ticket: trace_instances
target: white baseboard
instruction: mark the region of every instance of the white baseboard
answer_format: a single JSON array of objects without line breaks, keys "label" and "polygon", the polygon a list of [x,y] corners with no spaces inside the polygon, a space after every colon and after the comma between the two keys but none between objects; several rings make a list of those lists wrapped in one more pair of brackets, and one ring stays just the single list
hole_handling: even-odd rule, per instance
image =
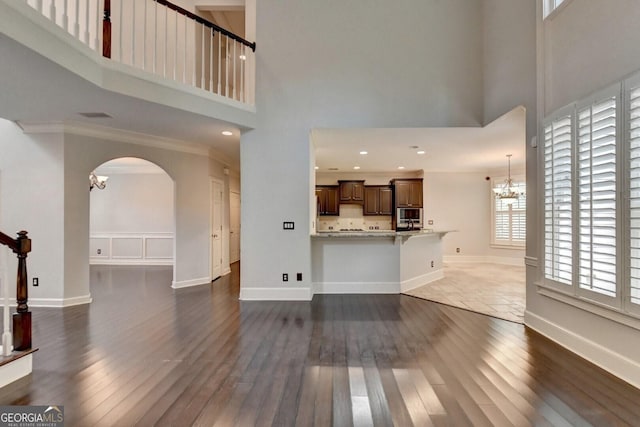
[{"label": "white baseboard", "polygon": [[524,324],[534,330],[555,342],[605,370],[629,383],[637,388],[640,388],[640,363],[630,359],[581,336],[547,320],[529,311],[525,311]]},{"label": "white baseboard", "polygon": [[443,269],[439,269],[411,279],[401,282],[400,287],[400,292],[405,292],[430,283],[437,280],[444,278],[444,273]]},{"label": "white baseboard", "polygon": [[312,296],[309,288],[243,288],[241,287],[239,299],[245,301],[311,301]]},{"label": "white baseboard", "polygon": [[467,256],[445,255],[442,262],[454,264],[459,263],[486,263],[506,265],[520,266],[524,266],[524,257],[509,257],[487,256]]},{"label": "white baseboard", "polygon": [[189,280],[179,281],[172,281],[172,283],[171,287],[175,289],[177,289],[195,286],[203,285],[207,285],[211,283],[211,281],[210,277],[204,277],[202,278],[198,278]]},{"label": "white baseboard", "polygon": [[1,388],[28,375],[32,373],[32,353],[19,358],[4,365],[0,366],[0,388]]},{"label": "white baseboard", "polygon": [[[28,298],[28,306],[31,307],[56,308],[60,308],[74,306],[79,305],[88,304],[92,302],[92,298],[90,294],[76,297],[64,298]],[[17,306],[15,298],[11,298],[10,304],[13,307]]]},{"label": "white baseboard", "polygon": [[398,282],[327,282],[321,283],[315,282],[313,284],[314,294],[398,294],[400,291],[400,286]]},{"label": "white baseboard", "polygon": [[173,266],[174,264],[173,259],[161,260],[139,259],[108,259],[90,258],[89,265],[104,265],[127,266]]}]

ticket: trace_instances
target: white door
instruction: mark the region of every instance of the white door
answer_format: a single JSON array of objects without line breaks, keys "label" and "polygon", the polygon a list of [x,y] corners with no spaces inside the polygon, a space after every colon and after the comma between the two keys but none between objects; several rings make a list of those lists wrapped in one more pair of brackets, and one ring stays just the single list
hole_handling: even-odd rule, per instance
[{"label": "white door", "polygon": [[216,180],[215,179],[211,181],[211,264],[211,276],[212,280],[222,276],[222,231],[223,193],[224,193],[222,181]]},{"label": "white door", "polygon": [[230,258],[230,264],[240,260],[240,213],[241,205],[239,193],[232,192],[230,195],[230,240],[229,244]]}]

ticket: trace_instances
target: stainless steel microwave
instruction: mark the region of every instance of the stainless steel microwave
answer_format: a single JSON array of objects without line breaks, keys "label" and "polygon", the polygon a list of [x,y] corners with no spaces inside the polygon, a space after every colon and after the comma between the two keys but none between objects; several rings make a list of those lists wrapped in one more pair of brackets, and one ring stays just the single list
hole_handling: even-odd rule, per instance
[{"label": "stainless steel microwave", "polygon": [[396,229],[408,230],[415,229],[423,229],[423,208],[397,208],[396,217]]}]

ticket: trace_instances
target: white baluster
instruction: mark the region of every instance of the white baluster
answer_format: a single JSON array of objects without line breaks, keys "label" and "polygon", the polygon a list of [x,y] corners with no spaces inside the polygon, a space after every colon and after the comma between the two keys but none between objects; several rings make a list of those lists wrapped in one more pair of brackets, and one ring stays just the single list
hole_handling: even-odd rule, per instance
[{"label": "white baluster", "polygon": [[212,93],[213,91],[213,53],[214,37],[214,33],[213,28],[210,28],[210,62],[209,75],[210,79],[209,84],[209,89]]},{"label": "white baluster", "polygon": [[154,75],[156,73],[157,53],[157,46],[158,20],[157,5],[158,5],[157,1],[154,1],[154,42],[153,63],[153,71]]},{"label": "white baluster", "polygon": [[56,23],[56,11],[55,0],[51,0],[49,11],[50,15],[50,20],[54,23]]},{"label": "white baluster", "polygon": [[183,61],[183,70],[182,77],[183,83],[187,84],[186,83],[187,61],[187,19],[186,15],[183,15],[184,19],[183,18],[184,24],[184,40]]},{"label": "white baluster", "polygon": [[85,3],[85,44],[90,47],[90,35],[89,31],[90,15],[90,8],[88,3],[89,2]]},{"label": "white baluster", "polygon": [[101,26],[102,18],[103,14],[101,14],[101,10],[103,13],[104,7],[101,1],[99,0],[96,3],[96,23],[95,46],[95,50],[101,53],[102,49],[100,44],[100,40],[102,25]]},{"label": "white baluster", "polygon": [[[194,42],[193,49],[191,49],[193,55],[192,68],[192,86],[197,88],[196,83],[197,59],[197,56],[195,51],[196,43],[196,34],[197,22],[195,21],[190,21],[188,22],[193,22],[193,29],[192,33],[194,37]],[[186,15],[185,18],[186,20]]]},{"label": "white baluster", "polygon": [[244,95],[244,64],[247,59],[247,54],[246,56],[247,48],[245,45],[241,45],[240,48],[240,100],[241,102],[245,102]]},{"label": "white baluster", "polygon": [[200,57],[201,65],[201,88],[205,90],[205,34],[206,28],[205,26],[201,24],[201,35],[202,33],[201,42],[201,59]]},{"label": "white baluster", "polygon": [[173,64],[173,80],[177,82],[177,75],[178,47],[178,14],[179,13],[175,12],[175,41],[174,45]]},{"label": "white baluster", "polygon": [[168,33],[169,29],[168,18],[168,9],[169,8],[165,7],[165,19],[164,44],[163,77],[167,78],[166,77],[167,71],[167,65],[168,45]]},{"label": "white baluster", "polygon": [[233,88],[233,99],[236,99],[236,85],[237,87],[236,78],[236,62],[237,56],[236,51],[237,41],[233,39],[233,78],[232,82]]},{"label": "white baluster", "polygon": [[77,39],[81,39],[80,38],[79,11],[79,0],[76,0],[75,5],[75,14],[74,31],[74,35]]},{"label": "white baluster", "polygon": [[229,57],[230,53],[229,52],[229,40],[228,36],[225,35],[225,91],[224,95],[229,98]]},{"label": "white baluster", "polygon": [[62,19],[62,23],[64,30],[68,32],[69,28],[68,27],[68,0],[64,0],[63,15]]},{"label": "white baluster", "polygon": [[146,71],[146,38],[147,16],[147,0],[143,0],[144,6],[144,11],[143,32],[143,56],[142,69]]},{"label": "white baluster", "polygon": [[132,17],[131,21],[132,25],[131,24],[132,34],[132,39],[131,60],[131,65],[135,67],[135,42],[136,36],[135,38],[136,20],[135,16],[136,14],[136,0],[132,0]]},{"label": "white baluster", "polygon": [[217,93],[221,95],[221,65],[222,55],[221,51],[222,47],[222,34],[218,33],[218,65],[217,86]]},{"label": "white baluster", "polygon": [[123,53],[123,17],[124,1],[126,0],[120,0],[119,7],[119,20],[118,24],[119,28],[119,59],[122,64],[124,62]]},{"label": "white baluster", "polygon": [[0,284],[4,293],[3,316],[3,326],[2,343],[3,349],[2,356],[10,356],[13,347],[12,342],[12,334],[10,330],[10,317],[9,294],[9,283],[7,275],[7,268],[6,255],[7,251],[3,250],[2,257],[3,261],[0,265]]}]

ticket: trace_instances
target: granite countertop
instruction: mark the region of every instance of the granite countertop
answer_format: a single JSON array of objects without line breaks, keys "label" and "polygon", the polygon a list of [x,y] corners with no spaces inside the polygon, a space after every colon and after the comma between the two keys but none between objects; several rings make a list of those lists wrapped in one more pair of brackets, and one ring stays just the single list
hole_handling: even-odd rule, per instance
[{"label": "granite countertop", "polygon": [[396,231],[390,230],[374,230],[352,231],[337,231],[333,230],[327,231],[319,231],[315,234],[312,234],[312,237],[321,238],[338,238],[359,237],[357,238],[366,237],[378,238],[385,237],[389,237],[393,238],[398,237],[408,237],[434,235],[442,235],[452,231],[453,230],[448,230],[444,231],[428,229],[423,229],[419,230]]}]

